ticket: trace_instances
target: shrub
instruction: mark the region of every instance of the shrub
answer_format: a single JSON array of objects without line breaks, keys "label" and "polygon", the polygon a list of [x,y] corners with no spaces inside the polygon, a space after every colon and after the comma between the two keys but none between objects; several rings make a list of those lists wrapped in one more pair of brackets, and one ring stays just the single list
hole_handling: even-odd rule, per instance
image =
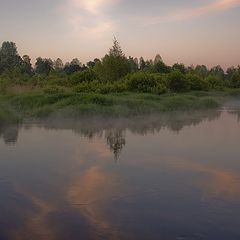
[{"label": "shrub", "polygon": [[162,94],[167,92],[168,90],[165,84],[164,84],[160,82],[158,82],[156,88],[153,89],[152,93],[158,94]]},{"label": "shrub", "polygon": [[69,80],[72,85],[74,85],[84,82],[90,82],[97,79],[97,77],[94,71],[90,69],[86,70],[78,72],[75,73],[70,76]]},{"label": "shrub", "polygon": [[85,93],[91,92],[95,92],[96,90],[99,86],[99,82],[97,81],[93,81],[91,82],[83,82],[75,86],[74,86],[73,90],[78,93],[83,92],[87,92]]},{"label": "shrub", "polygon": [[206,79],[206,80],[209,85],[210,89],[214,89],[219,90],[223,89],[224,85],[225,85],[223,80],[220,77],[212,75],[209,75]]},{"label": "shrub", "polygon": [[128,75],[127,86],[130,91],[142,92],[145,93],[149,92],[153,92],[153,89],[157,87],[158,83],[155,77],[154,76],[148,73],[144,72],[138,72]]},{"label": "shrub", "polygon": [[239,72],[235,72],[232,76],[230,80],[230,86],[234,88],[240,88],[240,73]]},{"label": "shrub", "polygon": [[187,73],[186,78],[190,85],[190,89],[192,90],[203,91],[208,89],[209,88],[208,84],[209,83],[197,75],[195,74],[188,74]]},{"label": "shrub", "polygon": [[174,92],[184,92],[190,89],[190,84],[188,80],[185,76],[184,74],[183,74],[179,71],[172,71],[168,76],[168,85],[170,90]]},{"label": "shrub", "polygon": [[96,90],[97,93],[105,94],[112,93],[120,93],[126,91],[127,91],[127,87],[125,83],[123,82],[115,82],[117,83],[109,84],[111,83],[105,84],[100,84]]}]

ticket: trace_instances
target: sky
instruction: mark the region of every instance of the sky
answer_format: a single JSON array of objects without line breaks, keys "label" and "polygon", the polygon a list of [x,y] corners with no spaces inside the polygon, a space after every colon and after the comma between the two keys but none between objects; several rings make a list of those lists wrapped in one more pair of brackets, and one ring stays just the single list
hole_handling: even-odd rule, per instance
[{"label": "sky", "polygon": [[28,54],[33,60],[40,56],[55,59],[59,57],[65,61],[69,61],[73,58],[77,57],[84,63],[97,57],[101,58],[107,53],[112,44],[114,36],[118,39],[126,56],[143,57],[147,59],[154,58],[158,52],[167,64],[182,63],[189,65],[204,64],[210,67],[220,64],[224,67],[240,64],[240,0],[138,0],[0,0],[0,27],[1,31],[0,42],[7,41],[15,42],[21,55]]}]

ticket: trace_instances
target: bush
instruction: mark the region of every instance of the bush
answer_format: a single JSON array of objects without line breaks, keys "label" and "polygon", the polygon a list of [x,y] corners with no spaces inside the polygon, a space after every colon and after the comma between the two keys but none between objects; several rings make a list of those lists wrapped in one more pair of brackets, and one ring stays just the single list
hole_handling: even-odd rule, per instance
[{"label": "bush", "polygon": [[152,74],[151,74],[144,72],[138,72],[128,75],[127,80],[127,84],[128,90],[138,92],[146,93],[150,93],[159,92],[156,90],[160,90],[158,91],[162,92],[163,86],[159,83],[157,78]]},{"label": "bush", "polygon": [[240,88],[240,73],[239,72],[235,72],[232,76],[230,80],[230,86],[234,88]]},{"label": "bush", "polygon": [[83,92],[87,93],[90,92],[95,92],[96,90],[99,86],[99,82],[97,81],[94,81],[90,82],[83,82],[75,86],[74,86],[73,90],[78,93]]},{"label": "bush", "polygon": [[90,69],[86,70],[78,72],[77,72],[71,75],[69,79],[71,85],[74,85],[85,82],[90,82],[97,79],[97,77],[94,71]]},{"label": "bush", "polygon": [[125,83],[125,82],[106,83],[106,84],[98,82],[99,81],[95,81],[91,82],[84,82],[77,85],[74,89],[75,92],[83,92],[87,93],[92,92],[103,94],[114,93],[118,93],[122,92],[127,91],[127,87]]},{"label": "bush", "polygon": [[179,71],[172,71],[168,76],[168,85],[170,90],[174,92],[184,92],[189,90],[190,88],[190,84],[188,80],[185,76],[184,74],[183,74]]},{"label": "bush", "polygon": [[153,89],[153,93],[158,94],[162,94],[168,92],[168,82],[165,74],[153,74],[154,77],[157,82],[157,85],[155,89]]},{"label": "bush", "polygon": [[120,93],[126,91],[127,91],[127,87],[125,83],[123,82],[115,82],[117,83],[109,84],[111,83],[105,84],[100,84],[97,89],[96,92],[99,93],[103,94],[114,93]]},{"label": "bush", "polygon": [[190,89],[192,90],[201,91],[207,90],[209,88],[208,84],[209,83],[197,75],[193,74],[188,74],[187,73],[186,78],[190,85]]},{"label": "bush", "polygon": [[222,90],[224,86],[225,85],[223,80],[220,77],[212,75],[209,75],[206,79],[206,80],[209,85],[210,89]]}]

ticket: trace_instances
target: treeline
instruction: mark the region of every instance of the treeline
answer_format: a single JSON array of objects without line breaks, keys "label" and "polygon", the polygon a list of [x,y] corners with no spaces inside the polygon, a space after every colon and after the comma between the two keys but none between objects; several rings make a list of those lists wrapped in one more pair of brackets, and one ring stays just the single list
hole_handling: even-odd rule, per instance
[{"label": "treeline", "polygon": [[165,64],[158,53],[154,60],[145,60],[141,57],[140,59],[125,56],[117,40],[115,38],[113,46],[105,56],[101,59],[95,59],[83,64],[76,58],[70,62],[64,64],[60,58],[54,60],[38,57],[33,67],[30,58],[27,54],[22,57],[18,54],[16,44],[12,42],[4,42],[0,49],[0,89],[1,93],[5,93],[14,86],[29,86],[32,88],[41,89],[47,93],[62,92],[68,90],[79,92],[88,92],[109,93],[129,91],[132,92],[142,92],[160,94],[168,92],[182,92],[194,90],[198,91],[219,90],[226,88],[240,88],[240,66],[228,68],[226,72],[219,66],[208,69],[205,65],[187,66],[177,63],[172,66]]}]

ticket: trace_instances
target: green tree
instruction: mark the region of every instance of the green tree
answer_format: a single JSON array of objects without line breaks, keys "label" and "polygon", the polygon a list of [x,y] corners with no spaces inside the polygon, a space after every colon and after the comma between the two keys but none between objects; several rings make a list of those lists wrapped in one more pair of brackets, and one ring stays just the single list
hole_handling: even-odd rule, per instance
[{"label": "green tree", "polygon": [[145,67],[144,70],[148,72],[152,72],[150,73],[154,72],[154,64],[152,59],[149,59],[151,60],[147,60],[145,63]]},{"label": "green tree", "polygon": [[59,58],[58,58],[54,61],[53,66],[54,70],[59,71],[63,70],[64,65],[62,60]]},{"label": "green tree", "polygon": [[96,58],[92,61],[87,62],[87,67],[90,68],[95,68],[93,67],[97,66],[95,65],[101,61],[97,58]]},{"label": "green tree", "polygon": [[224,79],[225,74],[224,71],[220,65],[218,65],[214,67],[210,70],[210,74],[220,78],[223,79]]},{"label": "green tree", "polygon": [[78,60],[80,59],[74,58],[70,63],[66,63],[64,67],[64,72],[69,75],[73,74],[74,73],[82,70],[82,65],[80,61]]},{"label": "green tree", "polygon": [[180,63],[182,64],[176,63],[172,66],[173,71],[179,71],[183,74],[186,74],[187,72],[187,70],[184,64]]},{"label": "green tree", "polygon": [[209,72],[206,66],[204,65],[197,65],[194,70],[195,74],[196,74],[202,78],[206,78],[208,76]]},{"label": "green tree", "polygon": [[22,63],[20,69],[21,67],[21,72],[24,74],[26,74],[30,76],[33,75],[33,70],[31,62],[31,58],[27,55],[24,55],[22,58]]},{"label": "green tree", "polygon": [[18,67],[21,65],[22,60],[18,53],[17,48],[15,43],[6,41],[8,42],[2,42],[2,46],[0,49],[0,73],[4,72],[5,71],[13,70],[13,68]]},{"label": "green tree", "polygon": [[35,71],[37,74],[48,75],[49,75],[50,72],[53,68],[53,63],[51,59],[44,59],[40,57],[39,56],[36,60],[35,67]]},{"label": "green tree", "polygon": [[132,72],[136,72],[138,69],[138,60],[137,59],[130,56],[128,60],[131,71]]},{"label": "green tree", "polygon": [[155,57],[154,61],[154,65],[158,64],[159,63],[163,62],[162,57],[161,58],[160,54],[157,54]]},{"label": "green tree", "polygon": [[131,71],[130,66],[128,60],[125,56],[120,46],[120,45],[116,39],[115,38],[113,42],[113,46],[109,51],[109,52],[102,60],[102,61],[97,63],[94,69],[100,80],[104,82],[113,82],[118,80],[125,76],[125,75]]},{"label": "green tree", "polygon": [[153,69],[154,67],[154,72],[161,73],[169,73],[170,71],[170,67],[166,65],[163,61],[161,56],[158,54],[157,54],[154,60],[154,64]]},{"label": "green tree", "polygon": [[139,66],[140,70],[144,70],[146,66],[146,63],[143,57],[140,57],[139,62]]}]

